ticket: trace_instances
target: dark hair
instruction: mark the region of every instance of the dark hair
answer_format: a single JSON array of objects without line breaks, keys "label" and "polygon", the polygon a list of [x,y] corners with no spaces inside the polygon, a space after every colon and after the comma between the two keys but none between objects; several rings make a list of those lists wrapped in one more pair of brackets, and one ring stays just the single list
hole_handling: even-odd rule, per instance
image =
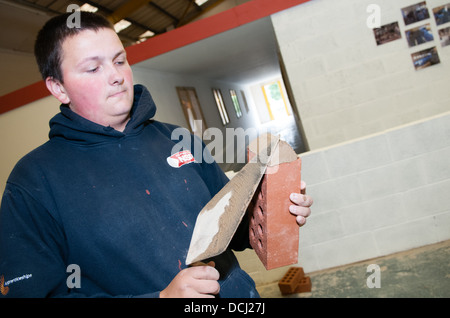
[{"label": "dark hair", "polygon": [[44,80],[48,77],[51,77],[63,83],[63,78],[61,69],[62,55],[62,45],[64,40],[85,30],[92,30],[97,31],[103,28],[108,28],[114,30],[112,23],[102,16],[94,13],[80,11],[80,23],[79,27],[69,27],[68,21],[74,13],[67,13],[51,18],[43,27],[39,32],[36,39],[34,51],[37,63],[41,74]]}]

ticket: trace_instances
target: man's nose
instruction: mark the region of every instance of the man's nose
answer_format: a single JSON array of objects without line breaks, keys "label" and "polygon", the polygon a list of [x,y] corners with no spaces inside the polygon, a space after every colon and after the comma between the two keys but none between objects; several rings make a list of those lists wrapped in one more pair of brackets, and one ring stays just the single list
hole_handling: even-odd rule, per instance
[{"label": "man's nose", "polygon": [[112,85],[119,85],[123,84],[124,80],[124,76],[122,74],[115,66],[111,66],[110,70],[109,79],[109,83]]}]

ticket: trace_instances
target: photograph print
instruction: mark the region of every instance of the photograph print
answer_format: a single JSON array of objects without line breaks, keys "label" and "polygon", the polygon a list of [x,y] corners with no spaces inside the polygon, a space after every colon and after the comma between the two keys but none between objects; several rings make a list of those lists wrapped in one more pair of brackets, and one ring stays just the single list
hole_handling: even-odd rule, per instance
[{"label": "photograph print", "polygon": [[439,34],[441,46],[444,47],[450,45],[450,27],[445,28],[441,29],[438,32]]},{"label": "photograph print", "polygon": [[433,47],[414,53],[411,55],[415,69],[418,70],[426,68],[440,63],[440,61],[436,47]]},{"label": "photograph print", "polygon": [[401,39],[401,33],[399,27],[398,22],[394,22],[389,24],[384,25],[379,28],[377,28],[373,29],[374,34],[377,45],[381,45],[390,42],[400,39]]},{"label": "photograph print", "polygon": [[413,47],[422,44],[435,40],[432,33],[430,24],[426,24],[415,28],[410,29],[405,31],[406,36],[409,47]]},{"label": "photograph print", "polygon": [[428,19],[430,18],[429,12],[425,1],[409,6],[401,9],[403,18],[405,23],[405,25],[407,25]]},{"label": "photograph print", "polygon": [[433,14],[436,21],[437,26],[450,22],[450,3],[448,3],[448,4],[437,7],[433,9]]}]

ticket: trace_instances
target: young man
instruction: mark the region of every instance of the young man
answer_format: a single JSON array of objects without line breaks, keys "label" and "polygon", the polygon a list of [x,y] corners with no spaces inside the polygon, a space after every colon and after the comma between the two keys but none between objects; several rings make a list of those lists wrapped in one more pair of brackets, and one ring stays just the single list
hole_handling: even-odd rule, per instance
[{"label": "young man", "polygon": [[[43,77],[50,92],[62,103],[60,112],[50,122],[50,140],[30,153],[19,161],[9,177],[2,201],[0,216],[0,285],[2,295],[16,297],[258,297],[254,282],[239,266],[231,249],[240,250],[248,248],[248,226],[245,221],[241,224],[227,251],[208,261],[208,266],[184,267],[186,256],[198,212],[229,181],[217,165],[201,157],[176,169],[167,163],[172,149],[179,141],[170,139],[175,126],[152,120],[156,107],[147,89],[139,85],[133,86],[133,78],[123,45],[109,22],[99,15],[81,12],[81,28],[67,28],[67,14],[51,19],[40,32],[36,42],[35,53]],[[297,215],[297,221],[301,226],[309,215],[312,200],[308,195],[292,194],[291,213]],[[75,268],[82,274],[80,280],[70,276]],[[205,146],[192,136],[191,146]]]}]

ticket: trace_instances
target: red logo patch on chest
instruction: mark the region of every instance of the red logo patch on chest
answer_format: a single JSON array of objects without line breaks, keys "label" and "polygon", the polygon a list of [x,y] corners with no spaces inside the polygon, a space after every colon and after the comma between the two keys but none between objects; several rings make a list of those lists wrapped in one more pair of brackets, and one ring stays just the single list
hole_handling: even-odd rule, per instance
[{"label": "red logo patch on chest", "polygon": [[175,168],[178,168],[186,164],[190,163],[195,162],[195,158],[189,150],[184,150],[186,151],[181,151],[167,158],[167,161],[169,165]]}]

